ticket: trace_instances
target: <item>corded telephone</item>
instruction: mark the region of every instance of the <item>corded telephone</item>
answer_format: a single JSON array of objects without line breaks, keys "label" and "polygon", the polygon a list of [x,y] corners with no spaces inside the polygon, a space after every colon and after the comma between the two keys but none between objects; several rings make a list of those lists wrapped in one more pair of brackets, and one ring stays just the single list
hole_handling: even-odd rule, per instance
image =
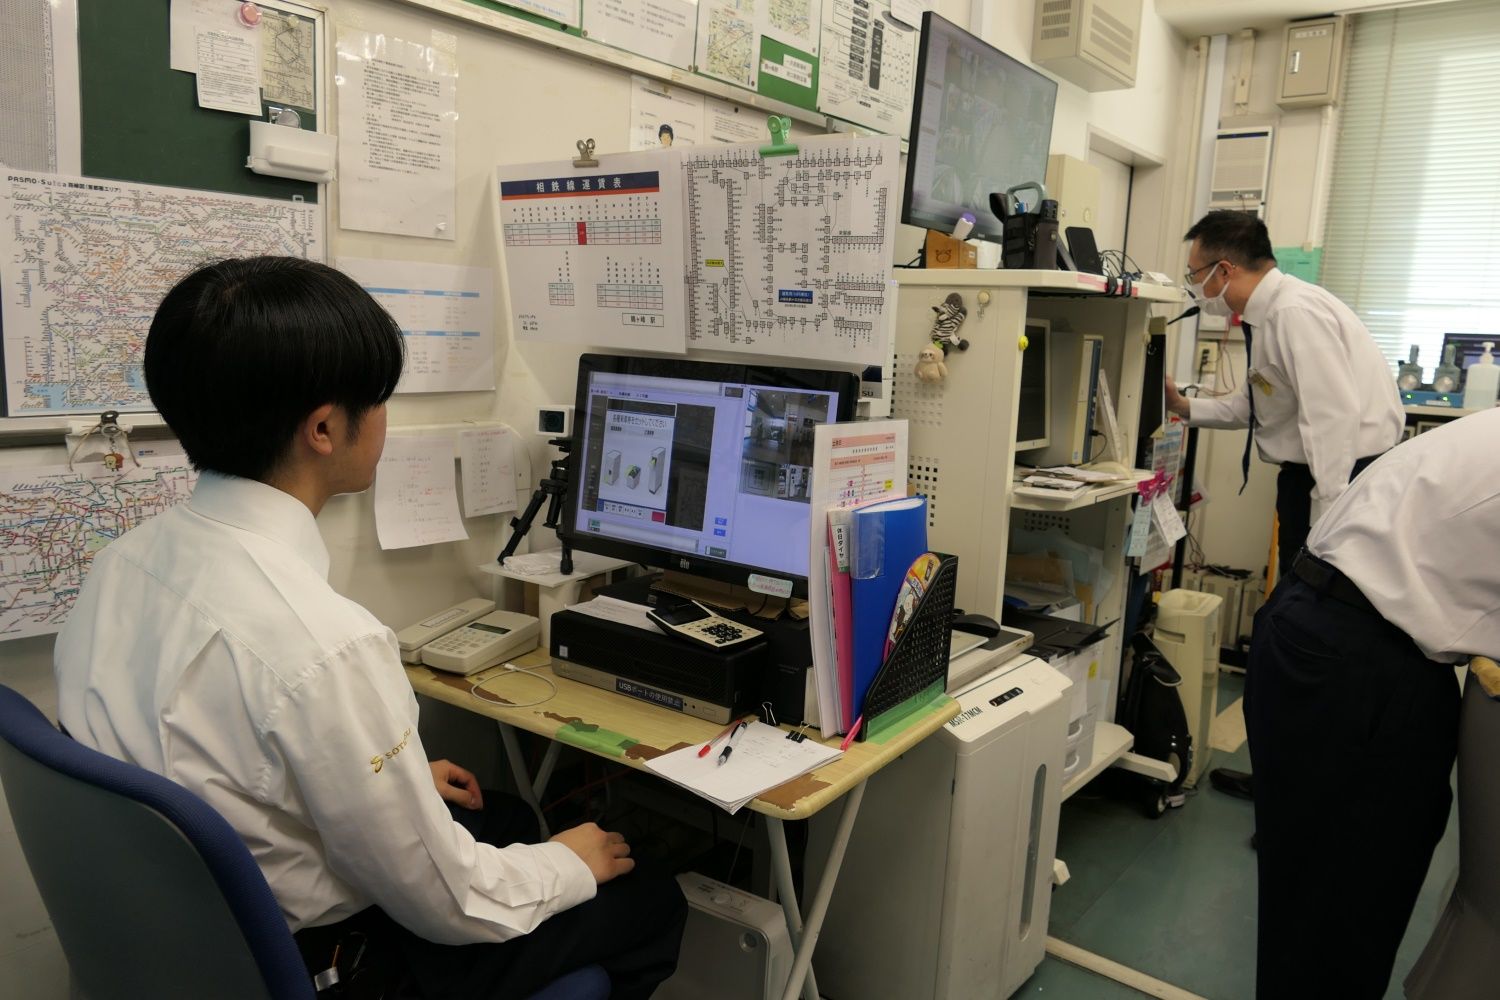
[{"label": "corded telephone", "polygon": [[423,664],[437,669],[470,675],[537,646],[540,631],[538,618],[504,610],[496,611],[493,601],[476,598],[443,610],[401,630],[397,635],[402,662],[410,664]]}]

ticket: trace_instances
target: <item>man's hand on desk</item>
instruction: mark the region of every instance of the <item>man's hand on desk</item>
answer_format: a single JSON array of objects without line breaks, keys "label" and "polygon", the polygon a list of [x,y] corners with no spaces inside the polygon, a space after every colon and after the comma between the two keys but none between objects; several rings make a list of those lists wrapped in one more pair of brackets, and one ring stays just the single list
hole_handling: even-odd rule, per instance
[{"label": "man's hand on desk", "polygon": [[622,834],[615,832],[606,832],[595,823],[584,823],[553,836],[550,841],[562,843],[573,851],[589,868],[600,885],[632,870],[636,863],[629,857],[630,849]]},{"label": "man's hand on desk", "polygon": [[1190,418],[1191,408],[1188,399],[1179,392],[1173,378],[1168,376],[1165,381],[1165,402],[1168,410],[1186,419]]},{"label": "man's hand on desk", "polygon": [[483,808],[482,793],[478,782],[472,773],[446,760],[428,762],[436,789],[443,799],[462,808],[477,810]]}]

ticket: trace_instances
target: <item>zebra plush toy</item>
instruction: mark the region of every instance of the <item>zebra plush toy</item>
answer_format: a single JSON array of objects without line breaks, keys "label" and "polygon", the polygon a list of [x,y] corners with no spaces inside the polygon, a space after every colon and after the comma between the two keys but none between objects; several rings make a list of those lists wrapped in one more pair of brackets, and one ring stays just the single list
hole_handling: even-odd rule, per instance
[{"label": "zebra plush toy", "polygon": [[936,315],[931,333],[932,342],[941,347],[945,356],[954,346],[963,352],[969,348],[969,340],[960,337],[958,332],[967,317],[967,310],[961,297],[956,291],[949,294],[941,305],[932,307]]}]

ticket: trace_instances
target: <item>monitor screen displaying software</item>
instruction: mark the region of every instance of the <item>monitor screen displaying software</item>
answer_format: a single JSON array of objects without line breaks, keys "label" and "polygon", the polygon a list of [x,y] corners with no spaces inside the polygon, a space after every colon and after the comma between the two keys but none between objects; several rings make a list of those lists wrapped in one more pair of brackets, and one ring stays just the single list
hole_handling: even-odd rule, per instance
[{"label": "monitor screen displaying software", "polygon": [[949,232],[963,212],[972,212],[976,220],[971,237],[1000,241],[1003,223],[990,211],[989,194],[1026,182],[1042,182],[1045,178],[1058,83],[929,11],[924,16],[908,158],[903,223]]},{"label": "monitor screen displaying software", "polygon": [[746,381],[675,377],[626,371],[587,371],[584,375],[575,437],[577,480],[572,532],[574,543],[586,549],[590,538],[754,568],[780,576],[805,579],[808,572],[808,529],[814,425],[841,419],[840,392],[826,389],[783,387]]}]

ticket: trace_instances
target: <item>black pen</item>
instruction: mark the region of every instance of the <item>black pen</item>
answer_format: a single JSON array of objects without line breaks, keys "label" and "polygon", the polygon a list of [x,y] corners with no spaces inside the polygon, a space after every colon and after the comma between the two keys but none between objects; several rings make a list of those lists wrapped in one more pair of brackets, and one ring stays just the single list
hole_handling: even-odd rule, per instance
[{"label": "black pen", "polygon": [[734,744],[740,733],[746,729],[748,724],[746,721],[742,720],[731,732],[724,747],[721,751],[717,759],[717,765],[722,765],[728,760],[734,747]]}]

